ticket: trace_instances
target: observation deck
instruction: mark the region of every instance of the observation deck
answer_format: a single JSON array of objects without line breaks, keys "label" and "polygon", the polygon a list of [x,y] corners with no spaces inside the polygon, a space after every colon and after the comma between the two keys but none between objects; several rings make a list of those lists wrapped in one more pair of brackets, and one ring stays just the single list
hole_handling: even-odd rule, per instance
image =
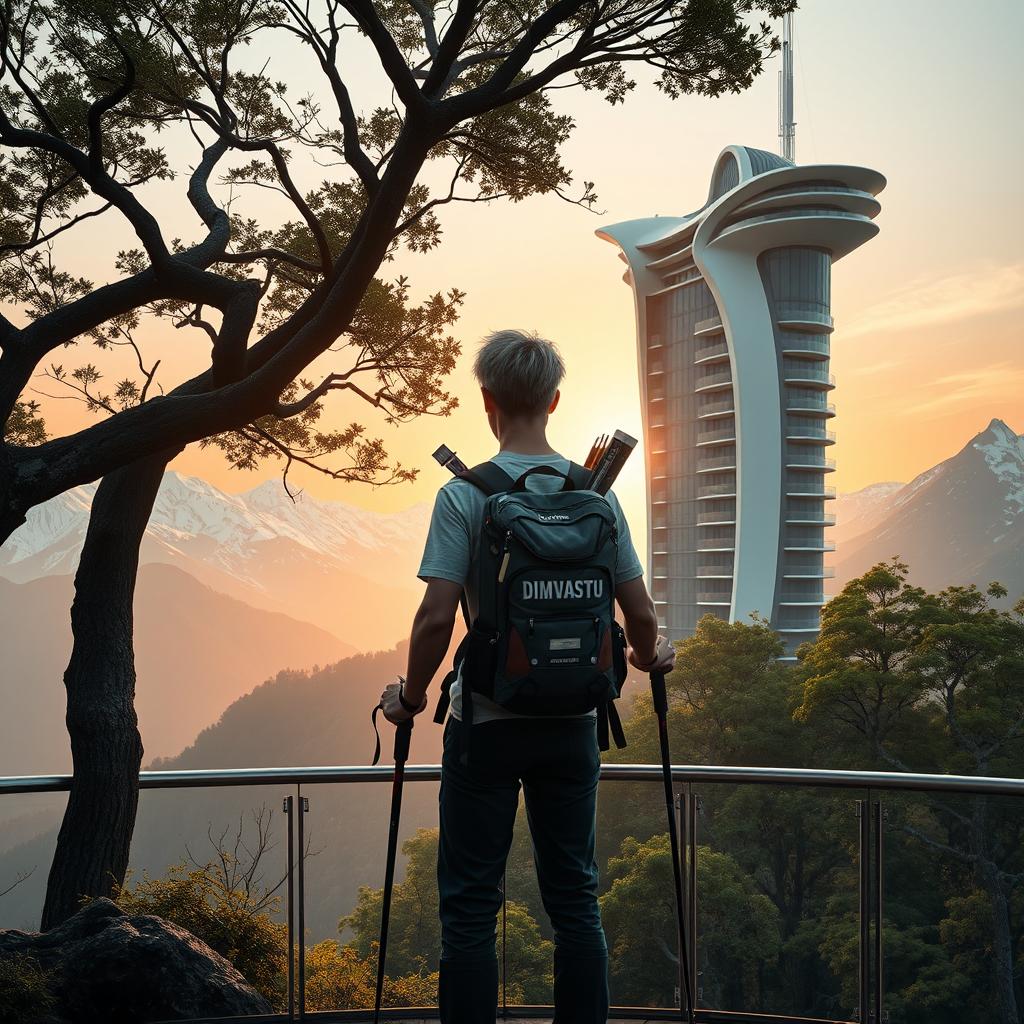
[{"label": "observation deck", "polygon": [[[884,772],[729,766],[675,765],[672,770],[676,814],[684,857],[682,877],[691,976],[697,979],[695,1017],[702,1024],[837,1024],[886,1019],[886,979],[915,968],[901,961],[902,945],[886,946],[886,933],[895,926],[886,909],[888,871],[901,860],[891,816],[915,807],[982,798],[1001,803],[1001,813],[1024,814],[1024,779]],[[763,1005],[764,999],[721,975],[720,936],[729,927],[742,935],[757,925],[754,890],[738,903],[723,902],[717,881],[728,852],[705,819],[705,801],[719,800],[730,793],[771,821],[780,804],[797,793],[817,823],[815,842],[831,841],[843,868],[835,877],[838,890],[816,894],[819,899],[840,898],[852,907],[851,937],[856,955],[836,967],[836,976],[815,981],[832,989],[827,1015],[806,1015],[795,1007]],[[333,851],[328,864],[310,859],[303,836],[335,811],[331,798],[357,787],[392,783],[392,767],[324,766],[320,767],[157,771],[140,772],[141,806],[161,793],[178,792],[207,810],[226,806],[232,791],[244,790],[246,799],[284,798],[284,830],[274,848],[282,861],[289,957],[288,1006],[277,1013],[215,1019],[250,1024],[286,1021],[359,1022],[373,1019],[363,1005],[309,1009],[306,996],[310,911],[330,896],[330,878],[347,868],[343,851]],[[674,994],[674,1005],[658,999],[653,988],[641,1007],[616,996],[619,982],[613,971],[611,1020],[637,1022],[679,1020],[678,951],[650,946],[653,986]],[[619,786],[639,786],[628,802],[657,805],[663,775],[658,764],[607,764],[601,770],[602,800],[611,798]],[[512,995],[523,976],[504,958],[506,915],[499,915],[498,946],[503,968],[497,1020],[550,1022],[552,1007],[517,1003]],[[69,791],[70,775],[0,777],[0,806],[7,814],[15,801]],[[649,898],[630,904],[627,920],[646,934],[673,919],[670,874]],[[380,1019],[415,1024],[439,1019],[437,1006],[390,1006]],[[409,765],[404,776],[414,792],[440,781],[440,765]],[[606,914],[605,928],[614,951],[622,924]],[[836,836],[822,837],[825,811],[840,825]],[[892,898],[903,899],[911,876],[902,875]],[[425,944],[422,951],[426,963],[436,962],[437,951]],[[366,821],[352,821],[350,828],[368,827]],[[765,871],[774,854],[765,850]],[[215,1018],[191,1018],[197,1024]]]}]

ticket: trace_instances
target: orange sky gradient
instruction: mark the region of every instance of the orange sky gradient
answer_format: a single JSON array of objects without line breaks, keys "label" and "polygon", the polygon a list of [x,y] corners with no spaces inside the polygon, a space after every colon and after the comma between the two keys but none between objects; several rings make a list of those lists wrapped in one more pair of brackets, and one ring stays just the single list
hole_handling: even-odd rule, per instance
[{"label": "orange sky gradient", "polygon": [[[1021,355],[1024,263],[1017,241],[1024,223],[1019,181],[1024,152],[1019,116],[1022,76],[1015,48],[1024,31],[1024,4],[991,0],[982,3],[809,0],[796,15],[797,161],[858,163],[886,174],[879,236],[834,266],[833,335],[838,470],[831,481],[845,492],[882,480],[906,480],[956,451],[995,416],[1024,432],[1024,359]],[[582,459],[595,434],[617,428],[641,434],[632,301],[615,248],[593,236],[598,226],[635,217],[684,214],[703,205],[715,156],[730,142],[777,150],[776,61],[750,90],[736,97],[671,101],[642,83],[622,107],[571,90],[555,93],[555,103],[578,121],[565,158],[579,180],[596,180],[599,215],[545,196],[516,205],[460,205],[443,209],[444,245],[429,255],[404,256],[381,271],[386,278],[408,273],[416,296],[454,285],[468,292],[462,318],[454,330],[465,351],[451,383],[462,404],[452,417],[386,428],[373,411],[332,396],[328,416],[340,424],[356,416],[407,465],[423,468],[416,484],[374,490],[296,471],[292,479],[315,495],[386,511],[429,500],[445,476],[430,460],[431,450],[444,441],[473,463],[494,451],[470,372],[471,354],[484,332],[507,326],[535,329],[559,344],[570,370],[549,436],[564,453]],[[157,327],[147,333],[168,388],[205,361],[208,345],[200,335]],[[110,254],[134,241],[109,215],[64,257],[69,267],[100,282],[110,274]],[[191,447],[172,466],[230,491],[248,489],[280,468],[245,474],[228,469],[218,454]],[[183,179],[150,190],[168,237],[196,234],[195,217],[182,199],[187,182]],[[638,535],[643,536],[642,458],[634,458],[616,486]],[[292,84],[296,95],[320,86],[297,55],[281,52],[270,72]],[[378,77],[364,58],[356,59],[352,93],[364,110],[383,100]],[[42,399],[50,427],[63,431],[88,419],[76,402]],[[93,359],[116,380],[117,366],[83,346],[57,356],[69,367]],[[306,185],[330,172],[310,166]],[[38,389],[57,394],[45,380]]]}]

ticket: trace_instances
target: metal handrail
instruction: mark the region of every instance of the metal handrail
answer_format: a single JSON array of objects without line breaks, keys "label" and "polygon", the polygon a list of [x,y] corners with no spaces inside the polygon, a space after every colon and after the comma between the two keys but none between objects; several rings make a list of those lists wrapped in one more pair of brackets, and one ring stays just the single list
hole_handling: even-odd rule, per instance
[{"label": "metal handrail", "polygon": [[[1024,779],[997,777],[847,770],[732,766],[674,765],[671,771],[676,782],[778,785],[797,785],[827,788],[901,790],[1013,796],[1024,797]],[[393,766],[350,766],[326,766],[142,771],[139,775],[140,789],[195,788],[281,784],[392,782]],[[72,775],[0,776],[0,793],[66,792],[71,788]],[[660,782],[661,766],[652,764],[602,764],[601,781]],[[433,764],[406,765],[406,781],[435,782],[440,780],[441,766]]]},{"label": "metal handrail", "polygon": [[[682,795],[676,797],[676,811],[689,853],[685,897],[690,930],[692,967],[696,977],[697,903],[696,878],[697,848],[696,806],[699,800],[693,784],[747,784],[860,790],[866,796],[856,799],[859,818],[859,920],[858,1019],[863,1021],[883,1014],[881,923],[882,919],[882,809],[873,792],[892,790],[1024,797],[1024,779],[873,771],[735,766],[675,765],[671,771],[675,782],[684,784]],[[140,789],[184,789],[278,784],[294,786],[296,800],[287,795],[284,806],[288,824],[288,1017],[221,1018],[243,1024],[263,1020],[305,1020],[305,963],[303,818],[309,804],[301,789],[303,784],[391,782],[394,776],[393,766],[348,766],[325,766],[147,771],[139,772]],[[0,777],[0,793],[35,793],[69,791],[73,779],[71,775]],[[660,764],[603,764],[601,781],[662,782]],[[698,1007],[696,1012],[700,1021],[812,1023],[811,1019],[783,1014],[763,1015]],[[413,782],[438,782],[441,776],[440,764],[406,765],[404,778]],[[365,1009],[318,1013],[318,1019],[341,1021],[365,1019]],[[679,1008],[644,1009],[642,1016],[645,1020],[677,1019]],[[614,1007],[609,1019],[623,1019],[634,1012],[624,1007]],[[520,1017],[530,1008],[506,1006],[503,1016]],[[384,1019],[397,1020],[411,1010],[385,1010]],[[297,816],[299,856],[295,857],[294,812]],[[434,1006],[418,1016],[434,1017],[438,1009]],[[870,942],[872,918],[875,923],[874,942]],[[297,897],[293,890],[293,873],[297,880]],[[812,1024],[844,1024],[816,1020]]]}]

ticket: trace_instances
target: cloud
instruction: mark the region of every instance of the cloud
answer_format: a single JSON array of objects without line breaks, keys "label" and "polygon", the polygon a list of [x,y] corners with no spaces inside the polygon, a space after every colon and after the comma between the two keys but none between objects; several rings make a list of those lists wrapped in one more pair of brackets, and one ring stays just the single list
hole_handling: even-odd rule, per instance
[{"label": "cloud", "polygon": [[920,391],[931,391],[931,396],[907,407],[907,412],[918,415],[925,413],[935,414],[952,406],[968,403],[981,399],[990,402],[1002,394],[1019,395],[1024,389],[1024,367],[1007,360],[985,366],[946,375],[924,382],[920,386]]},{"label": "cloud", "polygon": [[877,374],[905,365],[905,361],[894,359],[871,363],[845,370],[842,375],[844,377]]},{"label": "cloud", "polygon": [[1024,306],[1024,262],[1007,265],[984,268],[939,278],[921,277],[892,292],[876,305],[868,307],[841,327],[842,338],[848,338],[955,321],[977,315],[984,315]]}]

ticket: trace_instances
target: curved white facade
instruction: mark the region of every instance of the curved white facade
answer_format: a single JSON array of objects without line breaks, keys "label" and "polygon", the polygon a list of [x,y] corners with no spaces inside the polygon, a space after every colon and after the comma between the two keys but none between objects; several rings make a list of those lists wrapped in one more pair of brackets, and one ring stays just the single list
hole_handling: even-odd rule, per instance
[{"label": "curved white facade", "polygon": [[790,657],[797,644],[817,634],[824,595],[825,528],[835,520],[824,509],[835,491],[824,483],[835,464],[826,454],[835,437],[828,424],[835,412],[827,397],[835,384],[829,372],[831,263],[874,236],[883,176],[865,168],[830,165],[795,166],[777,155],[734,145],[718,156],[706,205],[691,216],[628,221],[600,229],[598,235],[618,245],[628,268],[624,278],[634,291],[647,467],[649,577],[663,628],[675,639],[692,634],[701,615],[709,612],[734,621],[758,613],[782,634]]}]

